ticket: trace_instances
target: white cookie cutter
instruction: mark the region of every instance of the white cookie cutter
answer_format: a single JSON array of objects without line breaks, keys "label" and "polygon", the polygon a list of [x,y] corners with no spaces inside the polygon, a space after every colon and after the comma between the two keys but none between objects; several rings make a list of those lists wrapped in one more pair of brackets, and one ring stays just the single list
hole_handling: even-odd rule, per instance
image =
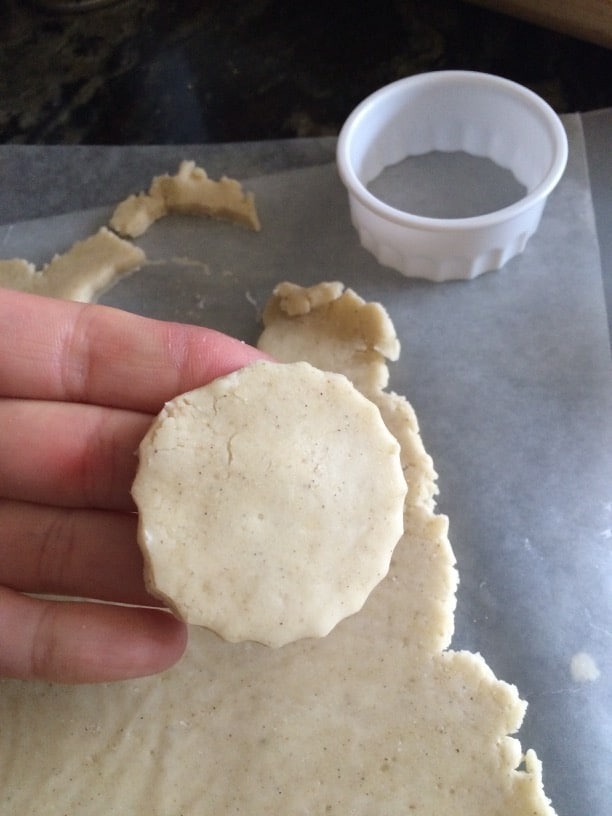
[{"label": "white cookie cutter", "polygon": [[[568,151],[567,137],[559,117],[545,101],[531,91],[514,82],[493,75],[467,71],[442,71],[415,75],[387,85],[366,98],[351,114],[341,130],[337,148],[338,171],[348,191],[352,221],[363,245],[381,264],[397,269],[405,275],[438,281],[473,278],[486,271],[501,268],[509,259],[521,252],[538,227],[547,198],[559,181],[566,167]],[[528,192],[520,200],[494,212],[463,218],[431,218],[404,212],[377,199],[366,186],[386,168],[410,156],[437,151],[461,151],[487,158],[510,170]]]}]

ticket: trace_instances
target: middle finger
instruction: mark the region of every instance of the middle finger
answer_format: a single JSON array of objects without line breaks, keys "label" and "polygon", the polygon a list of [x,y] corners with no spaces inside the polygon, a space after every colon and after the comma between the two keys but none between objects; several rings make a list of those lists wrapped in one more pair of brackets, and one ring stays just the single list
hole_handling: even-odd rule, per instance
[{"label": "middle finger", "polygon": [[151,415],[91,405],[10,399],[2,399],[0,407],[0,496],[17,500],[70,507],[92,507],[121,510],[133,509],[130,490],[137,466],[137,449],[152,420]]},{"label": "middle finger", "polygon": [[98,600],[141,605],[160,605],[145,589],[143,577],[143,559],[136,542],[136,514],[107,511],[59,508],[2,500],[0,504],[0,584],[22,592],[85,597]]}]

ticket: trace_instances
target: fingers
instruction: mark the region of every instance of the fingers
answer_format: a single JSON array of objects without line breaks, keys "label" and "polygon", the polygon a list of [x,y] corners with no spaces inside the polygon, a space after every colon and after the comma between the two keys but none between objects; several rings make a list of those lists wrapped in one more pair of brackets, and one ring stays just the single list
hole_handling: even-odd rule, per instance
[{"label": "fingers", "polygon": [[150,596],[144,587],[142,555],[136,542],[137,517],[133,514],[100,511],[74,510],[41,506],[20,502],[0,501],[0,584],[22,592],[31,593],[74,596],[135,605],[161,606],[160,602]]},{"label": "fingers", "polygon": [[0,289],[0,335],[3,339],[0,349],[0,396],[95,403],[157,414],[165,401],[236,369],[264,355],[247,345],[212,330],[152,320],[107,307],[87,305],[49,299]]},{"label": "fingers", "polygon": [[129,490],[138,464],[137,449],[152,420],[151,416],[134,412],[103,408],[97,406],[9,399],[0,402],[0,497],[51,505],[93,507],[124,510],[133,508]]},{"label": "fingers", "polygon": [[167,612],[84,602],[68,602],[34,599],[0,586],[0,675],[25,679],[38,679],[66,683],[104,682],[147,675],[162,671],[177,661],[184,652],[187,638],[186,627]]}]

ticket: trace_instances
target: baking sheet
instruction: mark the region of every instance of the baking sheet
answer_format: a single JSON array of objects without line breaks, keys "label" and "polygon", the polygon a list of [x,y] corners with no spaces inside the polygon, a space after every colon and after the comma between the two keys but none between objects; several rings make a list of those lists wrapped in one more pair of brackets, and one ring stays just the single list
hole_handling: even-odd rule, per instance
[{"label": "baking sheet", "polygon": [[[408,396],[418,412],[424,440],[440,475],[439,509],[450,516],[450,533],[461,577],[453,647],[480,651],[499,677],[515,683],[530,706],[520,736],[524,747],[534,747],[544,763],[544,783],[559,816],[608,816],[612,799],[612,409],[612,366],[599,256],[579,116],[564,117],[571,145],[567,173],[548,203],[540,229],[522,254],[503,269],[469,282],[438,284],[409,280],[378,265],[358,244],[350,223],[345,196],[332,163],[250,178],[245,186],[255,191],[263,229],[259,235],[227,224],[172,217],[157,224],[140,241],[151,261],[146,268],[116,285],[100,301],[148,315],[210,325],[253,342],[259,331],[259,313],[273,286],[283,278],[306,284],[337,278],[387,307],[404,347],[400,361],[392,366],[391,388]],[[0,227],[1,256],[24,255],[39,264],[106,222],[110,209],[102,208]],[[570,669],[573,655],[587,653],[600,673],[597,680],[577,680]],[[113,169],[122,173],[125,154],[116,149]],[[193,155],[188,149],[176,148],[176,158]]]}]

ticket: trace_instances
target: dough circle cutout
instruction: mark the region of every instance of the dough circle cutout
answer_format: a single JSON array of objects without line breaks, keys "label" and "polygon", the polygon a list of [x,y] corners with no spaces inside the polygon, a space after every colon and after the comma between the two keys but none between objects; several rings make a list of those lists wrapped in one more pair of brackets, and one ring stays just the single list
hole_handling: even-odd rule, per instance
[{"label": "dough circle cutout", "polygon": [[403,533],[403,507],[407,488],[400,461],[400,446],[385,425],[378,409],[341,374],[323,372],[304,362],[286,364],[259,361],[168,402],[139,446],[139,468],[131,491],[139,511],[139,542],[145,558],[145,578],[150,592],[164,599],[182,620],[212,629],[227,641],[254,641],[276,647],[301,638],[325,636],[340,620],[358,611],[376,585],[386,576],[394,548]]}]

